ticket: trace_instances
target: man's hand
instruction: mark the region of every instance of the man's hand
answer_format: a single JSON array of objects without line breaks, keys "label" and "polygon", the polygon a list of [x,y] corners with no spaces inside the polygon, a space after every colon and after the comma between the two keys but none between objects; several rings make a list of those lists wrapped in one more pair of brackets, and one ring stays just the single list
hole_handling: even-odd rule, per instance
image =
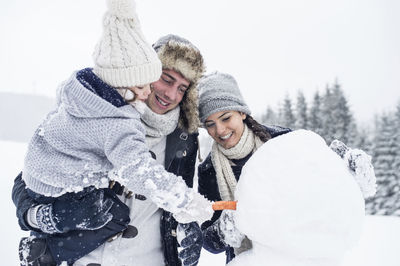
[{"label": "man's hand", "polygon": [[192,266],[197,265],[199,260],[203,242],[202,232],[199,226],[195,221],[191,223],[183,224],[178,224],[177,231],[177,239],[182,249],[178,255],[182,262],[183,266]]}]

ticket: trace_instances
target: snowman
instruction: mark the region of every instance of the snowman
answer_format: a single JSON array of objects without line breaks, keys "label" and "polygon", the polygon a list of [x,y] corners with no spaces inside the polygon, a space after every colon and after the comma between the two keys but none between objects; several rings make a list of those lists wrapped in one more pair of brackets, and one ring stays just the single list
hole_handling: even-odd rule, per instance
[{"label": "snowman", "polygon": [[350,150],[339,142],[333,143],[332,147],[328,147],[323,139],[314,132],[303,130],[297,130],[270,140],[260,147],[245,165],[236,189],[237,211],[223,211],[232,212],[229,216],[233,216],[236,235],[232,235],[232,239],[248,237],[252,242],[252,249],[240,254],[228,264],[229,266],[252,265],[283,266],[340,266],[344,258],[357,244],[362,231],[365,215],[365,205],[364,198],[375,194],[376,184],[370,157],[359,150]]}]

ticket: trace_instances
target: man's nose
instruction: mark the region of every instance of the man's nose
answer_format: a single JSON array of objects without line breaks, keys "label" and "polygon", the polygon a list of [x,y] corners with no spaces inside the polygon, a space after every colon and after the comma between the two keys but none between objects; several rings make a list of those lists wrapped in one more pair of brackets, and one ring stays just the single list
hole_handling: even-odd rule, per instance
[{"label": "man's nose", "polygon": [[171,88],[166,89],[164,94],[169,100],[174,101],[176,100],[177,96],[177,88],[173,87],[169,87]]}]

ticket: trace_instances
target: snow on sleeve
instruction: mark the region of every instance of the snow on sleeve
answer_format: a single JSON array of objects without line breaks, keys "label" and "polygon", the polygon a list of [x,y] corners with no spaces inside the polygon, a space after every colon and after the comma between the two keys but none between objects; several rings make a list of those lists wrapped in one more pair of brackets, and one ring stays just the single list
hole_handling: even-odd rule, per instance
[{"label": "snow on sleeve", "polygon": [[203,222],[210,219],[213,213],[211,203],[191,188],[188,187],[182,178],[166,171],[162,165],[158,164],[151,156],[148,148],[145,143],[144,129],[139,120],[131,119],[126,121],[119,121],[117,125],[110,130],[105,141],[105,153],[108,159],[113,164],[113,169],[108,174],[108,179],[117,181],[126,187],[135,194],[140,194],[150,199],[159,207],[172,213],[177,221],[182,223],[186,223],[194,221]]},{"label": "snow on sleeve", "polygon": [[185,184],[182,178],[169,173],[160,165],[156,164],[156,162],[148,156],[139,158],[136,158],[129,163],[109,173],[110,180],[114,180],[126,186],[135,193],[143,195],[150,198],[155,204],[164,209],[173,213],[179,212],[181,207],[188,203],[193,198],[193,193],[189,193],[189,189]]},{"label": "snow on sleeve", "polygon": [[235,194],[238,201],[236,217],[236,224],[239,230],[248,236],[253,242],[254,249],[239,255],[231,265],[247,265],[251,261],[261,261],[266,264],[257,265],[291,266],[312,265],[325,266],[338,265],[346,253],[357,243],[360,236],[365,215],[365,210],[364,200],[358,185],[343,162],[326,144],[320,136],[310,131],[298,130],[272,139],[263,145],[250,159],[244,167]]}]

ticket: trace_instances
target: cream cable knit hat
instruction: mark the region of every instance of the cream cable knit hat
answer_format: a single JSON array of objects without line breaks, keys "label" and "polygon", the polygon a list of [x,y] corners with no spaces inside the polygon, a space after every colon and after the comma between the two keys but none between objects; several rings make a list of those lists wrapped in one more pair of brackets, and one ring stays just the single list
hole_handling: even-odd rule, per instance
[{"label": "cream cable knit hat", "polygon": [[103,33],[101,38],[97,44],[93,56],[95,65],[94,69],[94,73],[110,86],[117,87],[129,87],[145,85],[158,80],[161,74],[162,67],[157,55],[153,48],[148,44],[144,37],[140,27],[140,23],[135,10],[136,6],[134,0],[107,0],[107,4],[108,10],[105,14],[103,20]]}]

